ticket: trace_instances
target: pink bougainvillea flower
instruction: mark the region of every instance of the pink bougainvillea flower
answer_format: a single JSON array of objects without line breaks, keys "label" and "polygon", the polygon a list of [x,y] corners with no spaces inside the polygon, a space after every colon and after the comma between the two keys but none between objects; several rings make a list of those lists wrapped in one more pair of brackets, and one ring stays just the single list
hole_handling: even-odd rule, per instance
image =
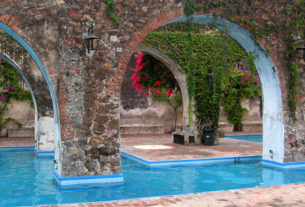
[{"label": "pink bougainvillea flower", "polygon": [[172,90],[170,89],[168,90],[166,95],[169,97],[172,95]]},{"label": "pink bougainvillea flower", "polygon": [[133,74],[131,78],[131,79],[135,81],[137,76],[136,74]]},{"label": "pink bougainvillea flower", "polygon": [[136,65],[140,65],[142,63],[143,59],[144,53],[141,52],[138,57],[138,59],[136,63],[138,64]]},{"label": "pink bougainvillea flower", "polygon": [[4,59],[0,57],[0,62],[4,60]]},{"label": "pink bougainvillea flower", "polygon": [[1,100],[4,100],[5,99],[5,95],[2,94],[0,97]]},{"label": "pink bougainvillea flower", "polygon": [[260,81],[258,76],[256,74],[255,79],[258,84],[260,84]]},{"label": "pink bougainvillea flower", "polygon": [[149,94],[148,93],[144,93],[145,96],[149,96]]},{"label": "pink bougainvillea flower", "polygon": [[134,54],[134,58],[137,59],[139,58],[138,54]]},{"label": "pink bougainvillea flower", "polygon": [[134,73],[137,73],[137,69],[135,68],[133,69],[132,69]]},{"label": "pink bougainvillea flower", "polygon": [[246,74],[244,77],[244,81],[248,81],[249,79],[249,78]]},{"label": "pink bougainvillea flower", "polygon": [[11,86],[8,87],[4,89],[10,91],[12,91],[16,92],[16,88],[15,88]]},{"label": "pink bougainvillea flower", "polygon": [[133,81],[132,84],[133,87],[138,87],[138,83],[135,81]]},{"label": "pink bougainvillea flower", "polygon": [[141,79],[138,75],[134,74],[133,75],[131,78],[133,80],[137,82],[140,82],[141,80]]},{"label": "pink bougainvillea flower", "polygon": [[156,86],[160,86],[161,85],[161,81],[155,81],[154,85]]},{"label": "pink bougainvillea flower", "polygon": [[155,93],[159,96],[161,96],[162,95],[158,89]]}]

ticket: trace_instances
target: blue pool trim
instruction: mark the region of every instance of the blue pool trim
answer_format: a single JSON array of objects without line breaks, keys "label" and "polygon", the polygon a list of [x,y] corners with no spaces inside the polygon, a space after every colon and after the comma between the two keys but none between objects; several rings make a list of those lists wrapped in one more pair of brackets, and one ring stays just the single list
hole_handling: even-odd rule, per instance
[{"label": "blue pool trim", "polygon": [[239,137],[245,137],[258,136],[262,136],[262,134],[248,134],[250,135],[246,134],[244,135],[227,135],[223,137],[227,138],[226,137],[230,138]]},{"label": "blue pool trim", "polygon": [[55,151],[41,151],[37,150],[36,146],[34,149],[35,153],[38,157],[43,156],[54,156],[55,155]]},{"label": "blue pool trim", "polygon": [[225,162],[233,162],[237,160],[239,161],[241,160],[245,161],[254,160],[261,160],[262,156],[259,155],[255,156],[243,156],[233,157],[215,158],[195,159],[179,160],[175,160],[155,161],[149,161],[131,154],[125,152],[121,152],[122,155],[130,158],[136,161],[149,167],[159,167],[178,166],[201,165]]},{"label": "blue pool trim", "polygon": [[0,149],[3,149],[1,148],[6,149],[6,148],[9,149],[31,149],[35,147],[33,146],[0,146]]},{"label": "blue pool trim", "polygon": [[74,186],[81,185],[100,184],[122,184],[124,180],[123,179],[123,175],[121,174],[106,175],[88,176],[68,177],[62,177],[56,172],[53,173],[56,181],[60,186]]},{"label": "blue pool trim", "polygon": [[305,162],[301,162],[287,163],[281,163],[273,161],[263,159],[262,162],[262,164],[267,166],[278,167],[287,169],[294,168],[301,168],[305,167]]}]

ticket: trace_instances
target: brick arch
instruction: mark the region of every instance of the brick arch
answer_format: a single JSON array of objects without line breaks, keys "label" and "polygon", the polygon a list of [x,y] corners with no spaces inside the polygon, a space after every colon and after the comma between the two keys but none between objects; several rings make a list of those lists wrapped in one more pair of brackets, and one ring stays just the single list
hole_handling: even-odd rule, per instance
[{"label": "brick arch", "polygon": [[[206,25],[213,25],[236,40],[245,50],[248,53],[252,52],[257,56],[255,63],[262,85],[264,111],[263,126],[263,159],[268,160],[275,161],[280,163],[284,163],[284,137],[285,135],[283,103],[281,85],[277,69],[270,57],[263,47],[263,46],[256,42],[254,37],[249,32],[238,25],[221,18],[216,18],[210,15],[195,15],[193,21],[193,22]],[[132,54],[137,48],[146,36],[155,29],[162,25],[178,22],[185,22],[187,17],[184,17],[182,9],[178,9],[176,10],[172,10],[150,20],[143,28],[136,32],[125,48],[125,52],[120,57],[117,71],[114,79],[110,78],[111,83],[106,86],[120,87],[122,82],[123,75],[129,60]]]},{"label": "brick arch", "polygon": [[[13,41],[17,43],[15,46],[19,47],[19,53],[22,49],[25,56],[24,60],[20,59],[20,54],[14,52],[16,50],[9,51],[2,47],[2,51],[0,51],[5,58],[17,69],[21,70],[25,68],[29,69],[27,72],[23,70],[23,75],[28,82],[33,93],[37,104],[38,114],[38,119],[41,118],[38,122],[43,121],[40,126],[47,129],[47,125],[50,125],[50,119],[46,119],[51,117],[52,125],[54,122],[54,130],[52,135],[55,142],[55,159],[60,160],[60,131],[60,127],[59,110],[57,98],[51,79],[41,60],[29,44],[20,36],[21,32],[18,26],[21,25],[16,18],[9,16],[5,15],[0,17],[0,29],[4,31]],[[44,101],[49,102],[44,104],[42,100],[40,105],[40,94],[46,98]],[[38,70],[41,74],[41,78],[37,78],[34,73],[37,73]],[[36,72],[31,69],[33,66],[37,68]],[[61,167],[59,162],[59,166],[56,167],[59,172]],[[14,25],[12,29],[9,25]],[[42,107],[46,104],[48,107]],[[8,24],[3,23],[8,21]],[[41,94],[41,91],[45,92]],[[32,63],[36,65],[30,64]]]}]

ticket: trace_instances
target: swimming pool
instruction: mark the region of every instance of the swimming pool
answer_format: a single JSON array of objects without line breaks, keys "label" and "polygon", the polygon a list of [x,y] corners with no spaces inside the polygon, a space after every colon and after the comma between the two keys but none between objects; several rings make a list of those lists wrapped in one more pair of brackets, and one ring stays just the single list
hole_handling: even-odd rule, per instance
[{"label": "swimming pool", "polygon": [[73,203],[92,202],[112,200],[130,199],[135,198],[172,195],[213,191],[269,186],[305,182],[305,168],[299,169],[280,169],[267,167],[262,165],[259,160],[242,162],[199,166],[175,167],[149,168],[123,156],[122,161],[124,180],[124,185],[96,188],[60,189],[56,184],[53,178],[53,158],[36,158],[33,148],[19,150],[6,148],[0,148],[0,206],[21,206],[44,205]]},{"label": "swimming pool", "polygon": [[260,134],[256,135],[229,135],[225,136],[225,138],[229,138],[241,140],[255,142],[262,143],[262,135]]}]

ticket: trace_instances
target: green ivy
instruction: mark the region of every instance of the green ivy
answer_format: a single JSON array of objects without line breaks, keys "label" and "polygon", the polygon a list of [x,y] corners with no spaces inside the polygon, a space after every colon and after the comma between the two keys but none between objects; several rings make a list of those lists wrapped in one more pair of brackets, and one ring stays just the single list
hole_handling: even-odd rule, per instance
[{"label": "green ivy", "polygon": [[[161,31],[152,33],[145,38],[142,44],[147,46],[151,46],[158,49],[172,58],[183,68],[186,74],[189,96],[194,97],[195,103],[195,110],[196,116],[199,122],[199,127],[205,126],[209,126],[214,128],[218,127],[220,103],[223,104],[226,112],[230,113],[228,121],[235,125],[241,124],[243,109],[237,110],[231,108],[237,104],[240,106],[242,100],[249,96],[253,97],[260,94],[259,86],[255,83],[253,69],[255,73],[253,58],[248,58],[244,50],[232,39],[217,30],[210,30],[211,34],[201,33],[191,33],[191,39],[188,32],[176,32],[172,31],[168,32]],[[244,59],[247,65],[253,66],[250,68],[248,77],[252,77],[252,84],[247,87],[237,88],[232,87],[228,90],[227,83],[235,78],[235,66]],[[237,91],[234,93],[239,99],[238,103],[234,102],[222,101],[220,100],[225,97],[224,92],[230,92]],[[243,75],[240,71],[238,78],[239,82]],[[202,26],[196,31],[205,30]],[[178,22],[178,25],[173,25],[172,27],[180,27]],[[192,44],[191,53],[190,50],[190,40]],[[234,95],[229,97],[233,99]],[[166,29],[172,30],[170,27]],[[238,124],[235,120],[239,120]],[[237,82],[237,76],[235,81]],[[234,117],[239,117],[238,119]]]},{"label": "green ivy", "polygon": [[106,0],[107,9],[106,12],[114,22],[117,22],[118,21],[118,17],[119,16],[115,15],[115,2],[112,0]]},{"label": "green ivy", "polygon": [[[216,16],[217,10],[222,9],[220,16],[233,22],[244,25],[251,33],[256,38],[272,36],[283,38],[284,35],[289,34],[286,43],[286,57],[289,79],[287,87],[288,87],[288,104],[290,111],[290,117],[294,122],[296,119],[296,95],[298,92],[297,87],[297,83],[299,76],[296,69],[301,66],[297,65],[296,56],[296,52],[294,45],[294,41],[295,37],[299,37],[304,40],[305,38],[305,0],[292,0],[294,1],[284,0],[279,2],[257,1],[249,1],[234,0],[230,1],[224,0],[188,0],[184,10],[189,12],[188,15],[191,15],[195,13],[194,9],[189,8],[196,8],[197,11],[203,8],[205,12]],[[263,11],[264,16],[257,17],[257,11]],[[272,9],[276,15],[269,15],[269,9]],[[287,18],[278,18],[281,14]],[[272,8],[269,7],[270,4]]]},{"label": "green ivy", "polygon": [[16,69],[11,66],[11,65],[1,58],[0,59],[0,130],[1,132],[1,128],[5,126],[8,122],[14,122],[19,128],[23,125],[13,118],[10,117],[6,118],[3,117],[5,113],[8,109],[8,106],[13,103],[11,102],[14,100],[20,100],[18,101],[28,100],[32,103],[32,99],[31,95],[29,91],[24,89],[20,84],[22,80],[22,78]]}]

